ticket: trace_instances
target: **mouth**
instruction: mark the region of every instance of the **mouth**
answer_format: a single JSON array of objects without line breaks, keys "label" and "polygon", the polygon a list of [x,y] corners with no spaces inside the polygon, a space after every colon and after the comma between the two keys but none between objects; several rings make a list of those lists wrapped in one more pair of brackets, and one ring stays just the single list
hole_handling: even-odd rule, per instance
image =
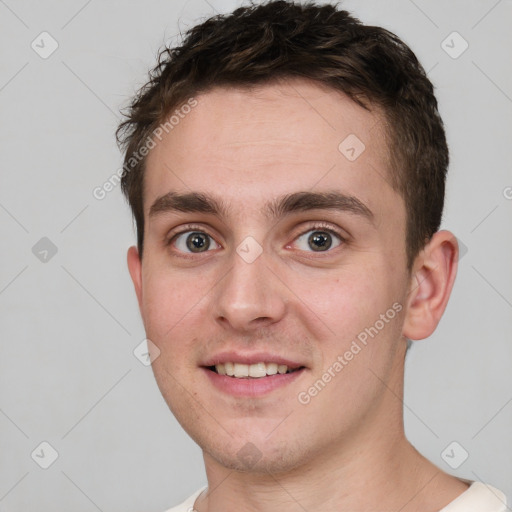
[{"label": "mouth", "polygon": [[[231,350],[216,354],[201,362],[200,367],[214,388],[224,394],[239,398],[262,398],[280,390],[283,394],[295,382],[309,369],[297,359],[294,359],[267,351],[244,353],[240,351]],[[285,395],[280,395],[284,399]]]},{"label": "mouth", "polygon": [[234,379],[260,379],[277,375],[281,375],[290,374],[301,370],[305,368],[304,366],[289,367],[288,365],[271,362],[260,362],[253,364],[249,364],[230,362],[227,362],[205,367],[205,368],[219,375],[233,378]]}]

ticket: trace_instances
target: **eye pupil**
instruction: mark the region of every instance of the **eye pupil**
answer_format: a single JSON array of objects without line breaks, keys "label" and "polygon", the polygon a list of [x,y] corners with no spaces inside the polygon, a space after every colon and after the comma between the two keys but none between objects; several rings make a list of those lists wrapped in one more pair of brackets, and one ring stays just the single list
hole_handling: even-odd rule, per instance
[{"label": "eye pupil", "polygon": [[330,234],[326,232],[320,231],[314,231],[308,238],[308,242],[311,248],[315,251],[320,251],[327,250],[331,247],[332,243],[332,238]]},{"label": "eye pupil", "polygon": [[189,235],[186,240],[186,244],[189,250],[193,252],[201,252],[208,249],[210,244],[209,237],[203,233],[195,232]]}]

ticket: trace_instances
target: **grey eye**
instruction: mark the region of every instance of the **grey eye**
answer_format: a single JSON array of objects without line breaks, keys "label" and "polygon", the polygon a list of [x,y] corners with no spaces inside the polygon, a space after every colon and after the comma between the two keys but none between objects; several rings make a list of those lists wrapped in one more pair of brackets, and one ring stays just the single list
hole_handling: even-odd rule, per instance
[{"label": "grey eye", "polygon": [[182,233],[176,237],[175,244],[177,248],[181,251],[186,252],[198,253],[205,252],[210,248],[211,242],[211,237],[205,233],[196,231],[190,232],[191,231]]},{"label": "grey eye", "polygon": [[326,252],[330,249],[338,246],[341,242],[340,237],[328,231],[315,229],[309,231],[298,237],[297,242],[301,250],[317,252]]}]

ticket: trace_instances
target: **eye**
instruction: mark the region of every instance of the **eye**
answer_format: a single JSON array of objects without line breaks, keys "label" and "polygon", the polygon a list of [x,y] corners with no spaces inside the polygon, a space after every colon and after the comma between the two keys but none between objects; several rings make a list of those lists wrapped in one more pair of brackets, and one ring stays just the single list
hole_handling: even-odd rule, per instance
[{"label": "eye", "polygon": [[211,236],[201,231],[185,231],[174,236],[171,241],[180,252],[198,253],[207,252],[212,244],[218,246]]},{"label": "eye", "polygon": [[300,250],[306,251],[311,250],[314,252],[326,252],[340,245],[343,240],[341,236],[329,229],[321,228],[315,228],[308,231],[297,238],[296,242]]}]

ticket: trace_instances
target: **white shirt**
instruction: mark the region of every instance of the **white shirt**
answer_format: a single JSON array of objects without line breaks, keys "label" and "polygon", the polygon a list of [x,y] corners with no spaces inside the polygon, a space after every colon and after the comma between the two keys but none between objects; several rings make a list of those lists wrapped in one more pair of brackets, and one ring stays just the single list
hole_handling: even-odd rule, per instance
[{"label": "white shirt", "polygon": [[[503,492],[491,486],[476,481],[471,483],[470,487],[440,511],[438,512],[506,512],[506,498]],[[192,512],[195,501],[201,493],[207,489],[206,486],[197,491],[181,504],[166,511],[167,512]]]}]

